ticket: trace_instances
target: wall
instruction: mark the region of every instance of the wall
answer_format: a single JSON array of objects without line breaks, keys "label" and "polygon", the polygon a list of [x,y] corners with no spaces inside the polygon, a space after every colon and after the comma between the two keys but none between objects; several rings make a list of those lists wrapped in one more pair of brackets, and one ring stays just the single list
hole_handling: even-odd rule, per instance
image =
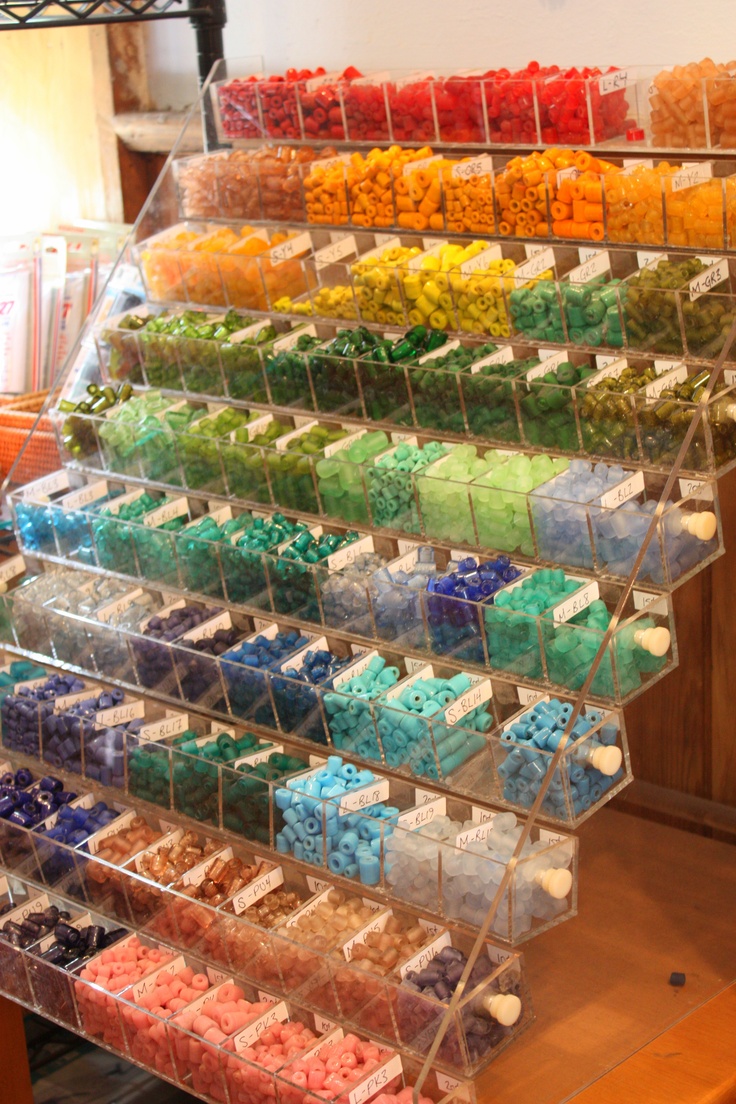
[{"label": "wall", "polygon": [[[523,66],[531,58],[555,64],[681,64],[707,56],[723,62],[730,60],[723,51],[736,45],[736,9],[732,0],[704,0],[699,10],[685,0],[619,0],[616,6],[595,6],[587,0],[521,0],[511,8],[495,0],[462,0],[453,4],[444,0],[322,0],[317,5],[298,0],[227,0],[228,22],[225,32],[225,54],[228,58],[261,55],[268,70],[281,71],[288,65],[322,65],[331,70],[351,63],[367,71],[376,68],[437,67],[446,72],[455,67]],[[171,21],[149,27],[149,61],[153,94],[158,106],[180,107],[193,99],[196,87],[196,52],[193,33],[187,22]]]}]

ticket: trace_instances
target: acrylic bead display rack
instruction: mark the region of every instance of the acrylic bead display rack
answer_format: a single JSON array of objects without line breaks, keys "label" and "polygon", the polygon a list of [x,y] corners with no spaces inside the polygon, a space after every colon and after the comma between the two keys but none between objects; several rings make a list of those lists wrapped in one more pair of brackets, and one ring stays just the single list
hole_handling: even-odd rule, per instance
[{"label": "acrylic bead display rack", "polygon": [[[549,157],[550,135],[540,132],[529,155],[465,158],[461,145],[440,155],[397,133],[393,116],[387,136],[363,156],[335,133],[319,134],[293,154],[249,146],[171,161],[137,227],[133,261],[140,266],[149,301],[128,313],[92,323],[51,406],[66,470],[13,494],[14,522],[32,577],[2,597],[13,647],[36,662],[49,655],[68,673],[104,679],[81,690],[93,717],[104,694],[159,726],[164,710],[188,711],[195,736],[138,741],[128,722],[98,732],[74,702],[3,726],[11,759],[31,750],[49,770],[81,772],[94,802],[103,782],[149,820],[202,807],[213,836],[234,847],[253,845],[297,880],[316,870],[348,893],[360,883],[403,917],[427,915],[458,932],[469,952],[474,930],[515,943],[565,918],[576,902],[575,860],[564,834],[629,782],[631,776],[620,706],[677,663],[670,593],[723,551],[715,478],[733,463],[736,404],[731,369],[711,388],[711,372],[734,315],[730,262],[734,192],[728,161],[666,168],[586,155],[584,139]],[[522,818],[533,805],[567,861],[532,873],[532,891],[493,893],[521,830],[535,846],[547,831]],[[392,817],[356,813],[334,849],[333,795],[312,788],[335,785],[338,760],[379,792]],[[86,852],[19,827],[12,838],[31,837],[32,859],[61,893],[81,884]],[[586,76],[580,86],[592,136],[608,109],[628,110],[638,92],[629,73]],[[323,1012],[326,991],[347,1024],[365,1013],[327,955],[303,1004]],[[666,481],[671,487],[631,596],[620,601]],[[425,838],[418,823],[390,819],[421,814],[426,791],[450,837]],[[618,606],[621,616],[584,701],[575,700]],[[414,1062],[428,1052],[442,1012],[428,1033],[395,1044]],[[274,778],[230,765],[239,752],[273,759]],[[166,889],[162,923],[180,932],[179,892]],[[674,487],[669,474],[693,419],[701,419]],[[372,1011],[388,1008],[397,1034],[393,986],[382,983]],[[299,129],[311,109],[297,83],[291,91]],[[477,859],[481,836],[493,840],[495,873]],[[349,81],[337,89],[331,124],[337,127]],[[273,88],[254,88],[259,121]],[[234,727],[232,747],[204,718]],[[626,214],[633,199],[647,203],[647,218]],[[456,845],[457,827],[477,840],[469,849]],[[579,709],[568,743],[556,736]],[[181,782],[202,775],[195,799]],[[446,140],[447,130],[423,135],[421,144]],[[440,86],[423,91],[434,114]],[[40,574],[38,556],[64,569]],[[432,984],[452,989],[444,966]],[[202,101],[210,112],[222,89]]]}]

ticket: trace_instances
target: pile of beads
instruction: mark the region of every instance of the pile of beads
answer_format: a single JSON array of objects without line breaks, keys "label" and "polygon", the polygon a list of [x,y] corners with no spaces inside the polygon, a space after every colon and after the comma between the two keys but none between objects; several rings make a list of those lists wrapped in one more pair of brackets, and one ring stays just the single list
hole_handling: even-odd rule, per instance
[{"label": "pile of beads", "polygon": [[548,449],[563,449],[569,451],[579,451],[579,443],[573,396],[573,388],[592,374],[592,370],[586,363],[578,367],[569,361],[563,361],[541,375],[537,369],[528,373],[526,382],[518,381],[516,387],[519,398],[519,409],[524,436],[530,444]]},{"label": "pile of beads", "polygon": [[[213,839],[199,843],[195,832],[187,831],[181,838],[163,842],[138,856],[136,860],[136,868],[149,884],[137,881],[129,882],[108,871],[109,879],[113,893],[119,897],[117,908],[131,913],[139,922],[160,906],[162,894],[151,886],[151,882],[166,886],[175,884],[185,874],[221,848],[221,844]],[[233,860],[232,883],[236,885],[234,892],[248,881],[245,877],[240,884],[239,870],[244,866],[241,860]]]},{"label": "pile of beads", "polygon": [[372,578],[387,562],[386,557],[373,552],[357,555],[355,560],[339,571],[328,573],[320,581],[320,594],[325,625],[333,627],[350,627],[351,631],[367,636],[373,636],[373,625],[368,594]]},{"label": "pile of beads", "polygon": [[12,774],[3,776],[2,785],[0,789],[0,817],[24,828],[34,828],[43,823],[61,809],[77,799],[78,794],[64,790],[62,780],[46,776],[34,785],[30,772],[22,768]]},{"label": "pile of beads", "polygon": [[44,720],[54,712],[54,699],[86,690],[84,682],[76,676],[55,674],[51,676],[42,686],[32,689],[20,687],[17,694],[7,694],[2,701],[1,713],[2,719],[2,738],[4,746],[10,750],[23,752],[38,758],[39,752],[40,733]]},{"label": "pile of beads", "polygon": [[251,524],[251,516],[247,511],[236,517],[218,519],[218,515],[206,514],[186,527],[175,540],[175,544],[181,580],[184,588],[211,596],[224,597],[224,590],[217,545],[232,539]]},{"label": "pile of beads", "polygon": [[[155,828],[148,824],[143,816],[134,816],[123,830],[106,837],[100,844],[96,854],[97,861],[123,867],[132,856],[145,849],[162,837],[161,828]],[[109,874],[105,868],[100,868],[96,862],[88,865],[89,879],[96,884],[104,884]]]},{"label": "pile of beads", "polygon": [[41,830],[41,834],[57,842],[66,844],[71,847],[77,847],[120,815],[119,810],[109,806],[103,801],[98,801],[90,809],[81,804],[74,805],[68,804],[61,807],[54,826]]},{"label": "pile of beads", "polygon": [[[317,1041],[318,1036],[302,1022],[289,1020],[286,1024],[277,1020],[259,1034],[258,1038],[245,1048],[238,1048],[237,1053],[228,1055],[224,1060],[224,1074],[231,1104],[266,1104],[273,1097],[274,1079],[268,1076],[282,1070],[286,1062],[292,1063],[279,1079],[278,1091],[285,1101],[304,1099],[308,1087],[318,1094],[315,1099],[322,1097],[326,1079],[320,1072],[322,1064],[318,1058],[303,1061],[297,1056]],[[233,1049],[233,1044],[229,1041],[224,1045],[225,1050]],[[297,1089],[284,1082],[296,1081]]]},{"label": "pile of beads", "polygon": [[114,928],[107,930],[100,924],[93,924],[80,928],[71,925],[62,920],[63,913],[60,913],[60,921],[54,929],[55,942],[43,952],[35,952],[43,960],[67,969],[93,957],[129,934],[124,928]]},{"label": "pile of beads", "polygon": [[0,776],[0,819],[10,819],[15,809],[20,807],[28,801],[27,795],[23,791],[33,783],[33,776],[28,768],[20,768],[15,771],[9,771]]},{"label": "pile of beads", "polygon": [[474,604],[491,604],[497,591],[520,576],[522,572],[520,568],[513,566],[507,556],[500,556],[493,560],[478,562],[474,557],[467,557],[457,562],[451,561],[446,574],[427,578],[426,612],[432,651],[441,654],[451,654],[464,658],[473,658],[483,663],[482,630],[479,611]]},{"label": "pile of beads", "polygon": [[384,431],[366,432],[329,456],[325,456],[316,463],[315,470],[318,480],[318,491],[323,510],[328,516],[337,517],[349,523],[368,523],[368,514],[363,478],[363,466],[385,450],[390,441]]},{"label": "pile of beads", "polygon": [[[355,360],[372,353],[381,340],[379,335],[359,326],[352,330],[338,330],[336,336],[308,355],[309,375],[313,386],[317,410],[324,412],[346,411],[362,413],[362,404],[356,374]],[[312,410],[311,396],[307,396],[308,400],[307,408]]]},{"label": "pile of beads", "polygon": [[[79,979],[74,984],[79,1012],[85,1032],[91,1035],[101,1037],[104,1042],[118,1050],[124,1049],[124,1044],[118,1004],[113,995],[125,990],[154,969],[171,961],[174,956],[168,951],[143,945],[134,935],[107,948],[97,957],[90,960],[79,973]],[[98,993],[99,988],[107,990],[110,996]],[[85,982],[93,983],[94,988]]]},{"label": "pile of beads", "polygon": [[205,635],[200,635],[195,639],[189,639],[186,632],[179,640],[176,655],[176,665],[181,696],[185,701],[196,702],[208,694],[207,701],[214,708],[225,709],[225,702],[217,659],[228,651],[235,643],[241,635],[241,630],[233,626],[216,628]]},{"label": "pile of beads", "polygon": [[220,549],[220,556],[228,598],[234,602],[241,602],[262,607],[271,605],[268,591],[266,562],[262,553],[274,552],[279,546],[287,544],[306,531],[306,525],[301,522],[291,522],[280,513],[275,513],[269,518],[254,517],[252,522],[232,544],[223,544]]},{"label": "pile of beads", "polygon": [[309,765],[305,759],[277,752],[273,752],[255,766],[247,762],[238,764],[233,771],[222,771],[222,805],[223,809],[222,822],[224,827],[259,843],[270,845],[271,837],[271,783],[308,769]]},{"label": "pile of beads", "polygon": [[[61,712],[50,712],[42,719],[42,756],[44,761],[57,768],[62,768],[78,773],[82,773],[82,746],[85,739],[92,736],[95,726],[97,713],[122,703],[125,696],[120,688],[112,688],[66,706]],[[118,778],[122,778],[123,771],[119,771]]]},{"label": "pile of beads", "polygon": [[320,344],[322,339],[310,333],[304,333],[299,335],[293,346],[286,349],[274,349],[272,353],[264,358],[264,369],[272,404],[287,407],[295,405],[303,409],[313,409],[306,354]]},{"label": "pile of beads", "polygon": [[191,489],[205,489],[215,493],[224,493],[224,479],[221,466],[218,441],[259,417],[261,412],[249,412],[239,408],[226,406],[218,411],[195,418],[180,432],[175,433],[185,486]]},{"label": "pile of beads", "polygon": [[289,432],[292,428],[289,424],[280,421],[267,414],[259,426],[243,426],[233,432],[229,440],[219,441],[219,450],[230,496],[265,503],[270,502],[270,493],[267,475],[264,466],[262,448],[271,446],[275,440]]},{"label": "pile of beads", "polygon": [[253,719],[257,723],[276,728],[276,721],[268,692],[267,672],[291,654],[309,645],[309,638],[293,630],[257,635],[254,639],[243,641],[223,654],[221,658],[221,669],[226,683],[231,712],[238,717]]},{"label": "pile of beads", "polygon": [[527,557],[534,557],[534,544],[527,496],[535,488],[547,483],[568,466],[568,459],[551,457],[546,453],[532,456],[521,454],[505,458],[502,453],[495,453],[499,460],[470,487],[480,545],[508,552],[518,552]]},{"label": "pile of beads", "polygon": [[31,912],[19,923],[9,920],[4,923],[0,929],[0,936],[7,942],[16,947],[24,949],[29,947],[48,935],[55,933],[58,926],[68,927],[67,923],[71,918],[71,913],[65,910],[60,910],[56,905],[50,905],[43,910]]},{"label": "pile of beads", "polygon": [[349,678],[341,680],[338,689],[324,693],[323,700],[328,727],[333,744],[338,750],[352,752],[366,758],[380,761],[381,753],[376,735],[374,719],[369,702],[374,701],[399,681],[399,668],[386,666],[386,660],[377,654],[366,664],[360,663],[358,673]]},{"label": "pile of beads", "polygon": [[281,810],[284,823],[276,837],[277,850],[282,853],[293,853],[297,859],[327,866],[333,874],[359,878],[363,884],[376,885],[381,879],[381,855],[383,839],[393,831],[390,822],[398,813],[398,809],[381,802],[359,807],[360,813],[341,813],[339,798],[346,794],[369,787],[377,780],[371,770],[361,770],[337,756],[330,756],[325,767],[307,776],[298,776],[288,781],[285,788],[276,790],[274,796],[275,805]]},{"label": "pile of beads", "polygon": [[353,656],[341,656],[323,648],[312,648],[303,654],[297,653],[294,659],[285,661],[280,670],[270,675],[272,697],[279,724],[283,731],[293,733],[322,744],[327,743],[319,701],[319,690],[330,689],[335,674],[352,661]]},{"label": "pile of beads", "polygon": [[301,433],[297,432],[289,435],[265,454],[273,498],[283,508],[304,509],[316,514],[319,510],[314,479],[314,462],[322,456],[326,447],[346,436],[348,431],[340,427],[329,428],[314,424]]},{"label": "pile of beads", "polygon": [[319,621],[318,586],[312,565],[322,565],[329,568],[329,557],[361,537],[356,530],[349,529],[342,533],[318,533],[304,532],[284,548],[280,549],[277,557],[269,565],[269,571],[274,609],[278,612],[300,617],[309,621]]},{"label": "pile of beads", "polygon": [[239,736],[224,731],[208,739],[198,740],[194,733],[187,733],[172,740],[171,768],[174,808],[195,819],[219,825],[219,775],[218,766],[229,764],[255,750],[259,745],[258,737],[246,732]]},{"label": "pile of beads", "polygon": [[472,544],[476,544],[475,530],[467,485],[488,471],[489,464],[487,460],[478,456],[475,445],[459,444],[452,449],[448,456],[436,462],[415,477],[424,529],[427,536]]},{"label": "pile of beads", "polygon": [[20,683],[46,678],[48,673],[45,668],[29,660],[14,660],[8,666],[7,670],[0,668],[0,704],[8,694],[12,693],[15,686]]},{"label": "pile of beads", "polygon": [[123,384],[116,389],[109,385],[101,388],[95,382],[87,385],[85,398],[76,401],[61,399],[58,405],[58,411],[71,415],[62,423],[60,434],[63,448],[72,459],[78,460],[96,452],[97,443],[93,424],[85,417],[74,417],[79,414],[97,416],[103,415],[117,403],[126,403],[133,395],[132,386],[128,383]]},{"label": "pile of beads", "polygon": [[428,546],[419,546],[409,563],[404,556],[394,563],[380,569],[373,577],[371,589],[371,599],[377,635],[386,640],[400,639],[419,647],[426,646],[423,624],[423,599],[420,593],[427,589],[427,580],[437,574],[434,549]]},{"label": "pile of beads", "polygon": [[365,473],[365,485],[369,508],[373,524],[398,529],[409,532],[418,532],[420,528],[419,513],[416,498],[413,474],[422,470],[451,451],[451,447],[441,442],[430,441],[422,447],[402,442],[367,467]]},{"label": "pile of beads", "polygon": [[171,651],[167,645],[185,635],[220,612],[216,607],[206,608],[184,605],[171,611],[163,617],[157,614],[149,618],[143,629],[141,635],[133,640],[132,645],[140,682],[149,688],[168,682],[173,686],[173,661]]},{"label": "pile of beads", "polygon": [[[581,815],[600,801],[604,793],[623,776],[621,751],[616,744],[618,733],[615,723],[607,722],[582,744],[573,746],[599,723],[601,715],[594,710],[578,717],[569,736],[570,752],[565,754],[550,784],[542,807],[544,814],[563,821]],[[572,710],[572,705],[553,699],[548,702],[538,701],[509,727],[506,741],[509,748],[505,758],[498,766],[498,773],[502,781],[504,799],[526,808],[531,807],[549,767],[549,759],[558,746]]]},{"label": "pile of beads", "polygon": [[196,1000],[210,989],[210,981],[205,973],[195,974],[193,967],[185,966],[175,972],[165,969],[156,975],[152,990],[139,996],[135,1002],[136,1008],[128,1004],[121,1005],[121,1016],[131,1056],[135,1060],[170,1077],[174,1075],[173,1063],[169,1053],[166,1028],[161,1021]]}]

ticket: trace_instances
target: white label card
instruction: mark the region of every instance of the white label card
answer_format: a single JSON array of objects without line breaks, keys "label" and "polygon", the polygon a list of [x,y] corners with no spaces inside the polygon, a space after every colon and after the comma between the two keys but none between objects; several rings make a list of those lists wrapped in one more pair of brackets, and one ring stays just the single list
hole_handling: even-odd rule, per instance
[{"label": "white label card", "polygon": [[303,232],[271,248],[268,255],[271,262],[272,266],[276,266],[284,262],[307,252],[312,248],[312,239],[309,232]]},{"label": "white label card", "polygon": [[156,988],[158,976],[165,972],[177,973],[186,967],[186,961],[183,955],[179,955],[172,960],[152,971],[126,991],[126,998],[136,1004],[142,997],[151,993]]},{"label": "white label card", "polygon": [[349,235],[317,250],[314,256],[315,266],[318,270],[357,254],[357,243],[354,235]]},{"label": "white label card", "polygon": [[233,909],[236,915],[241,914],[246,909],[260,900],[270,892],[278,888],[284,884],[284,875],[282,866],[277,866],[253,881],[239,892],[232,900]]},{"label": "white label card", "polygon": [[460,268],[460,272],[464,275],[469,275],[477,271],[488,269],[491,262],[502,259],[502,251],[500,245],[493,245],[478,253],[473,257],[461,263]]},{"label": "white label card", "polygon": [[[590,389],[603,379],[609,378],[618,379],[628,366],[628,361],[624,358],[618,359],[614,357],[608,357],[606,358],[597,356],[596,360],[599,365],[599,370],[585,380],[585,386]],[[605,360],[605,364],[600,363]]]},{"label": "white label card", "polygon": [[388,779],[376,779],[374,782],[365,787],[349,791],[340,797],[338,801],[338,809],[340,814],[367,809],[378,803],[388,801],[390,789]]},{"label": "white label card", "polygon": [[590,606],[592,602],[599,599],[599,583],[594,580],[588,582],[577,591],[573,593],[564,601],[551,609],[554,624],[563,624]]},{"label": "white label card", "polygon": [[116,619],[140,598],[144,593],[142,588],[138,587],[130,591],[114,601],[98,609],[94,614],[95,618],[103,623],[107,623]]},{"label": "white label card", "polygon": [[533,367],[527,370],[526,377],[527,381],[531,381],[542,377],[549,373],[553,373],[561,364],[569,361],[569,351],[553,352],[546,350],[539,349],[538,352],[541,358],[544,352],[550,354],[543,357],[540,364]]},{"label": "white label card", "polygon": [[440,935],[423,949],[406,961],[400,968],[400,975],[403,980],[409,972],[413,971],[417,972],[425,968],[442,949],[452,945],[451,934],[447,931],[443,931]]},{"label": "white label card", "polygon": [[409,831],[413,831],[430,823],[437,817],[446,815],[447,802],[444,796],[434,796],[432,800],[419,804],[414,808],[400,814],[396,821],[397,826]]},{"label": "white label card", "polygon": [[142,719],[145,715],[145,702],[141,700],[131,700],[94,713],[96,724],[108,727],[114,727],[135,719]]},{"label": "white label card", "polygon": [[713,178],[713,162],[701,162],[691,163],[665,179],[670,184],[670,190],[673,194]]},{"label": "white label card", "polygon": [[323,456],[327,459],[348,448],[367,434],[368,429],[361,429],[326,445],[323,451]]},{"label": "white label card", "polygon": [[535,254],[530,258],[516,267],[513,273],[514,281],[517,288],[538,277],[544,272],[550,269],[554,270],[555,260],[554,249],[546,248]]},{"label": "white label card", "polygon": [[143,520],[143,524],[147,527],[158,527],[170,521],[188,515],[188,502],[186,497],[180,497],[168,502],[144,515]]},{"label": "white label card", "polygon": [[567,275],[570,284],[585,284],[611,271],[610,255],[607,249],[594,254],[591,258],[570,271]]},{"label": "white label card", "polygon": [[361,929],[343,945],[342,949],[344,957],[348,962],[352,960],[353,955],[353,951],[356,945],[365,945],[368,935],[374,933],[384,931],[392,914],[391,910],[386,910],[381,912],[376,915]]},{"label": "white label card", "polygon": [[607,491],[600,498],[600,507],[608,509],[614,509],[636,497],[644,491],[645,487],[644,475],[642,471],[635,471],[627,474],[623,480]]},{"label": "white label card", "polygon": [[228,610],[226,610],[208,620],[202,622],[197,626],[189,631],[185,637],[178,643],[185,648],[189,644],[196,642],[206,637],[210,637],[220,630],[228,630],[233,628],[231,616]]},{"label": "white label card", "polygon": [[691,280],[688,285],[690,302],[694,301],[707,292],[711,290],[728,279],[729,273],[728,259],[723,258],[704,270]]},{"label": "white label card", "polygon": [[628,70],[624,69],[620,69],[602,76],[599,80],[599,91],[601,96],[605,96],[615,92],[626,88],[628,84]]},{"label": "white label card", "polygon": [[517,686],[517,694],[520,704],[524,705],[528,705],[540,700],[549,700],[548,695],[537,689],[529,687]]},{"label": "white label card", "polygon": [[21,488],[19,492],[21,499],[26,500],[32,499],[43,500],[63,490],[68,490],[70,486],[69,475],[66,470],[61,470],[34,481]]},{"label": "white label card", "polygon": [[154,742],[179,735],[186,731],[189,727],[189,718],[187,714],[179,714],[168,717],[163,720],[145,725],[135,735],[136,740],[142,742]]},{"label": "white label card", "polygon": [[241,1053],[250,1046],[271,1026],[277,1022],[285,1023],[289,1018],[289,1011],[285,1002],[281,1001],[272,1005],[270,1009],[251,1024],[233,1037],[233,1044],[236,1053]]},{"label": "white label card", "polygon": [[364,537],[345,545],[344,547],[329,555],[326,559],[327,568],[329,572],[333,572],[353,563],[358,556],[366,553],[370,553],[374,551],[374,544],[372,535],[368,535]]},{"label": "white label card", "polygon": [[324,891],[330,889],[331,887],[329,882],[308,874],[306,878],[308,887],[312,893],[324,893]]},{"label": "white label card", "polygon": [[682,498],[693,498],[705,501],[713,501],[714,493],[712,484],[702,480],[691,478],[679,478],[680,493]]},{"label": "white label card", "polygon": [[366,1079],[348,1093],[348,1104],[363,1104],[385,1088],[396,1078],[404,1073],[400,1054],[395,1054],[380,1066],[371,1072]]},{"label": "white label card", "polygon": [[438,154],[406,163],[403,168],[402,173],[402,177],[410,176],[412,173],[423,170],[433,163],[443,159],[442,154]]},{"label": "white label card", "polygon": [[472,828],[464,830],[457,835],[455,839],[455,846],[460,850],[466,850],[472,844],[485,841],[493,829],[493,819],[478,824]]},{"label": "white label card", "polygon": [[634,606],[637,610],[649,609],[651,613],[666,617],[668,613],[667,599],[661,596],[661,595],[634,589],[632,595]]},{"label": "white label card", "polygon": [[647,268],[656,266],[662,260],[668,260],[667,253],[656,251],[642,250],[636,252],[637,262],[640,268]]},{"label": "white label card", "polygon": [[567,837],[562,834],[543,828],[539,828],[539,840],[548,844],[552,844],[565,841]]},{"label": "white label card", "polygon": [[483,824],[492,822],[498,814],[490,810],[475,805],[471,805],[471,816],[473,821],[478,824]]},{"label": "white label card", "polygon": [[258,750],[235,760],[232,764],[232,768],[236,769],[242,765],[246,764],[252,766],[256,766],[263,762],[267,762],[272,754],[284,754],[284,749],[283,745],[273,744],[269,744]]},{"label": "white label card", "polygon": [[5,584],[15,578],[24,574],[26,569],[25,562],[22,555],[15,555],[6,560],[0,562],[0,584]]},{"label": "white label card", "polygon": [[332,686],[333,690],[337,690],[353,679],[360,676],[366,671],[370,664],[378,655],[377,650],[373,650],[365,651],[356,662],[349,665],[335,675],[332,681]]},{"label": "white label card", "polygon": [[491,699],[492,695],[492,686],[490,680],[476,676],[469,676],[472,680],[476,680],[470,688],[445,707],[443,718],[449,725],[455,725],[465,716]]},{"label": "white label card", "polygon": [[136,810],[129,810],[127,813],[120,816],[101,829],[87,840],[87,848],[90,854],[94,855],[98,853],[101,845],[107,838],[127,829],[132,821],[137,815]]},{"label": "white label card", "polygon": [[658,398],[664,390],[684,381],[688,374],[686,365],[683,364],[669,371],[665,372],[649,383],[645,387],[644,394],[649,398]]},{"label": "white label card", "polygon": [[63,513],[76,509],[80,509],[87,505],[104,498],[109,492],[108,484],[106,480],[102,479],[89,484],[63,497],[60,502]]},{"label": "white label card", "polygon": [[451,173],[452,178],[467,179],[474,176],[483,176],[488,175],[493,177],[494,169],[492,156],[486,155],[461,161],[453,166]]}]

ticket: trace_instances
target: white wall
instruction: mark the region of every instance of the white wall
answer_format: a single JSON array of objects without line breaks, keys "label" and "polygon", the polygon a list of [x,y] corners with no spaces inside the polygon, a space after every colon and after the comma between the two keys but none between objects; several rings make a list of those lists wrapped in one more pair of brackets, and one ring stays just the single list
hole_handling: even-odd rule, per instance
[{"label": "white wall", "polygon": [[[736,50],[736,3],[732,0],[703,0],[696,6],[689,0],[620,0],[616,3],[596,3],[586,0],[460,0],[227,0],[228,22],[225,32],[225,53],[228,58],[262,55],[267,71],[281,71],[290,65],[337,69],[351,63],[362,69],[434,67],[446,72],[458,67],[520,67],[533,58],[548,65],[629,64],[665,65],[681,64],[708,56],[723,63],[731,59],[724,51]],[[194,34],[187,21],[164,21],[150,27],[149,61],[153,94],[158,107],[181,107],[196,95],[196,52]]]}]

